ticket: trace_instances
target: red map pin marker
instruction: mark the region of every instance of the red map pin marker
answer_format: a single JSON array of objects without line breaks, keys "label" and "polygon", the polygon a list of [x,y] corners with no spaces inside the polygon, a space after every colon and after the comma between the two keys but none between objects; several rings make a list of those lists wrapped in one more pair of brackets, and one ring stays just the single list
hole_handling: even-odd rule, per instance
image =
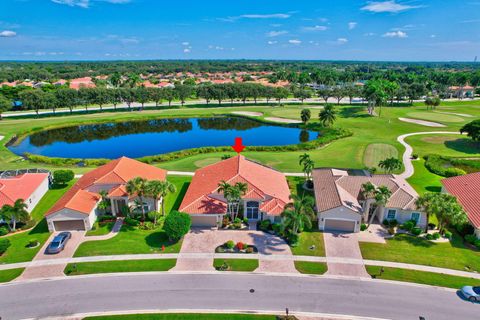
[{"label": "red map pin marker", "polygon": [[239,154],[243,151],[245,147],[242,142],[242,138],[240,137],[236,137],[235,140],[235,144],[232,146],[233,150]]}]

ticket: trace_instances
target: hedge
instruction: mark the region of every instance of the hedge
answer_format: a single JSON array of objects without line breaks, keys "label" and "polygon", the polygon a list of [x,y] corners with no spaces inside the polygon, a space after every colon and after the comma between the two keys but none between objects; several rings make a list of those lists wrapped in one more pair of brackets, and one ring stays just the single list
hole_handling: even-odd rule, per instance
[{"label": "hedge", "polygon": [[447,167],[444,165],[452,164],[450,158],[432,154],[433,155],[428,155],[424,157],[425,161],[425,167],[431,172],[440,176],[447,177],[451,177],[463,175],[467,174],[464,170],[454,167]]}]

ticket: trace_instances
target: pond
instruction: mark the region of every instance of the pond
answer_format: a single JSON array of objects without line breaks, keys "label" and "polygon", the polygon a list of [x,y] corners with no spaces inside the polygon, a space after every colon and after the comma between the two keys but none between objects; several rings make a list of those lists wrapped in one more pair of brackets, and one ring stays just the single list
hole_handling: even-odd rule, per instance
[{"label": "pond", "polygon": [[317,132],[303,130],[299,128],[271,125],[248,119],[237,117],[216,117],[214,118],[184,118],[162,119],[82,125],[42,131],[31,135],[9,147],[11,151],[19,155],[29,153],[53,157],[89,159],[100,158],[114,159],[123,156],[134,158],[171,152],[186,149],[210,146],[229,146],[233,144],[235,137],[241,137],[245,146],[276,146],[294,144],[310,141],[319,137]]}]

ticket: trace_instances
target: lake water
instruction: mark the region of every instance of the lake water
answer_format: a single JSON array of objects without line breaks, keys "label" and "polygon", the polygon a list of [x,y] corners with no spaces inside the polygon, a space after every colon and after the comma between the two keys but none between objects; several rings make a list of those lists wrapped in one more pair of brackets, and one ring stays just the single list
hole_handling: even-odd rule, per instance
[{"label": "lake water", "polygon": [[275,146],[293,144],[312,140],[318,137],[318,132],[302,130],[298,128],[270,125],[239,117],[217,117],[215,118],[190,118],[160,119],[145,121],[136,121],[83,125],[42,131],[27,137],[15,145],[8,147],[15,153],[21,155],[25,152],[52,157],[75,158],[104,158],[113,159],[123,156],[135,158],[193,148],[211,146],[229,146],[234,144],[235,137],[242,137],[244,146]]}]

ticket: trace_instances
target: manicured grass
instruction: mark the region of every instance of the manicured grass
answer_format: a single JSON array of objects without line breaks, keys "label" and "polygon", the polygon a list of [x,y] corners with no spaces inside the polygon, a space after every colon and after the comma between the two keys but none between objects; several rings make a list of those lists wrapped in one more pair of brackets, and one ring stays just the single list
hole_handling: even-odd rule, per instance
[{"label": "manicured grass", "polygon": [[[40,221],[34,228],[29,231],[12,235],[6,237],[10,240],[11,245],[5,253],[0,256],[0,263],[13,263],[29,261],[35,256],[50,235],[47,225],[44,215],[65,192],[73,185],[74,181],[70,181],[67,185],[60,187],[54,187],[48,191],[40,201],[32,212],[32,216],[35,220]],[[41,244],[37,247],[33,248],[27,248],[27,244],[33,240],[37,240]]]},{"label": "manicured grass", "polygon": [[163,314],[147,314],[125,315],[102,316],[94,317],[88,317],[83,320],[223,320],[227,319],[232,320],[275,320],[277,316],[271,315],[264,315],[242,314],[198,314],[200,313],[192,314],[172,314],[167,313]]},{"label": "manicured grass", "polygon": [[459,289],[464,286],[468,285],[472,286],[476,286],[480,285],[480,280],[478,279],[428,272],[414,270],[384,267],[383,266],[384,272],[380,277],[380,266],[366,266],[367,272],[371,275],[376,275],[378,279],[401,281],[437,286]]},{"label": "manicured grass", "polygon": [[465,247],[462,240],[459,235],[454,234],[452,241],[448,243],[434,243],[419,237],[415,237],[403,234],[404,235],[396,235],[393,239],[387,240],[387,244],[360,243],[360,248],[364,259],[375,260],[390,261],[415,264],[432,266],[465,271],[467,270],[480,272],[480,252]]},{"label": "manicured grass", "polygon": [[105,235],[111,232],[112,229],[115,223],[116,222],[109,222],[100,224],[97,220],[91,230],[87,231],[86,236],[96,236]]},{"label": "manicured grass", "polygon": [[168,181],[175,185],[176,189],[176,192],[172,194],[168,194],[165,200],[165,209],[167,214],[173,210],[178,210],[181,203],[191,181],[192,177],[188,176],[175,176],[169,175],[167,178]]},{"label": "manicured grass", "polygon": [[[316,256],[325,256],[325,252],[324,241],[322,232],[314,231],[305,231],[300,234],[299,239],[298,245],[291,248],[293,255]],[[310,249],[313,245],[314,249]]]},{"label": "manicured grass", "polygon": [[446,134],[441,135],[422,135],[412,136],[406,139],[406,142],[410,144],[414,148],[414,152],[418,154],[422,157],[429,154],[438,154],[451,157],[464,157],[469,158],[476,157],[480,157],[480,143],[474,142],[469,138],[460,135]]},{"label": "manicured grass", "polygon": [[[117,236],[107,240],[89,241],[82,243],[74,254],[75,257],[88,256],[109,255],[132,254],[165,253],[178,253],[181,246],[181,241],[174,243],[170,242],[164,231],[160,230],[142,230],[124,225]],[[165,245],[165,251],[162,251],[162,245]]]},{"label": "manicured grass", "polygon": [[442,122],[464,122],[464,118],[461,117],[456,115],[445,114],[434,112],[410,112],[412,113],[407,113],[407,117],[425,120],[431,121]]},{"label": "manicured grass", "polygon": [[228,271],[246,272],[250,272],[253,271],[258,268],[260,262],[256,259],[214,259],[213,266],[216,268],[220,267],[225,262],[229,265],[230,269]]},{"label": "manicured grass", "polygon": [[14,269],[2,270],[0,272],[0,283],[3,283],[8,282],[13,280],[22,274],[24,270],[24,268],[16,268],[18,269]]},{"label": "manicured grass", "polygon": [[424,159],[420,159],[413,162],[414,170],[414,175],[407,180],[412,186],[419,194],[423,194],[426,192],[440,192],[442,187],[441,180],[445,178],[429,172],[424,165]]},{"label": "manicured grass", "polygon": [[320,275],[325,273],[328,269],[326,263],[317,262],[301,261],[295,261],[295,267],[300,273],[305,274],[313,274]]},{"label": "manicured grass", "polygon": [[88,274],[105,273],[130,272],[137,272],[160,271],[167,271],[174,267],[176,263],[176,259],[152,259],[148,260],[136,260],[114,261],[88,262],[82,263],[68,264],[63,272],[68,276]]},{"label": "manicured grass", "polygon": [[379,162],[388,158],[398,158],[398,150],[393,146],[389,144],[378,143],[368,145],[365,151],[364,158],[364,162],[365,166],[372,168],[373,167],[378,168]]}]

